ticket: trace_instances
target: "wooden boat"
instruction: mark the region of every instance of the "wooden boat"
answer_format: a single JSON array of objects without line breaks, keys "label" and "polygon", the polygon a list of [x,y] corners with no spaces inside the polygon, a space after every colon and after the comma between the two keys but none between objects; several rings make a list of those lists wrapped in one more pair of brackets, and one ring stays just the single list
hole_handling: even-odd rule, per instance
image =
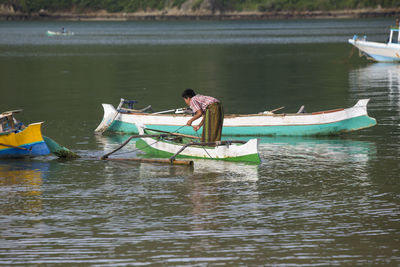
[{"label": "wooden boat", "polygon": [[74,35],[74,32],[66,31],[68,32],[57,32],[48,30],[46,33],[47,36],[70,36]]},{"label": "wooden boat", "polygon": [[[276,114],[273,112],[262,112],[258,114],[239,115],[237,114],[225,115],[224,120],[223,135],[234,136],[305,136],[328,135],[336,135],[342,133],[354,131],[373,126],[376,124],[376,120],[368,116],[367,111],[367,105],[370,99],[361,99],[352,107],[309,113],[305,113],[301,112],[289,114],[284,113]],[[148,128],[164,131],[171,132],[179,131],[184,134],[194,135],[195,132],[192,127],[183,127],[192,115],[190,114],[185,114],[183,109],[167,111],[176,113],[171,114],[167,114],[166,111],[152,113],[148,112],[150,106],[144,109],[140,110],[133,109],[132,101],[122,99],[117,109],[109,104],[102,104],[104,111],[103,119],[95,131],[101,133],[106,131],[111,132],[117,132],[133,134],[137,134],[138,130],[136,124],[144,125]],[[193,123],[194,125],[199,124],[200,119]],[[131,104],[129,108],[124,107],[127,103]]]},{"label": "wooden boat", "polygon": [[209,142],[207,143],[201,142],[195,137],[182,134],[162,132],[144,128],[139,126],[138,125],[139,135],[143,136],[136,143],[136,147],[141,150],[152,156],[159,157],[168,157],[171,161],[177,158],[191,158],[235,161],[259,164],[261,161],[258,152],[258,139],[251,139],[248,141],[229,141]]},{"label": "wooden boat", "polygon": [[361,55],[363,55],[372,60],[382,62],[387,62],[400,61],[400,36],[399,32],[400,26],[399,28],[398,22],[396,26],[390,28],[390,33],[389,38],[387,43],[382,43],[378,42],[368,41],[367,40],[366,36],[361,38],[356,35],[353,36],[353,38],[348,40],[350,44],[359,49]]},{"label": "wooden boat", "polygon": [[20,112],[21,110],[0,113],[0,158],[11,158],[32,157],[50,154],[50,151],[43,138],[41,131],[41,126],[43,122],[33,123],[25,127],[25,126],[14,118],[14,114]]},{"label": "wooden boat", "polygon": [[0,114],[0,158],[18,158],[33,157],[47,155],[51,153],[61,158],[78,158],[79,155],[60,145],[52,139],[42,135],[41,128],[43,122],[33,123],[26,126],[15,118],[14,114],[21,112],[23,110],[15,110],[6,112]]}]

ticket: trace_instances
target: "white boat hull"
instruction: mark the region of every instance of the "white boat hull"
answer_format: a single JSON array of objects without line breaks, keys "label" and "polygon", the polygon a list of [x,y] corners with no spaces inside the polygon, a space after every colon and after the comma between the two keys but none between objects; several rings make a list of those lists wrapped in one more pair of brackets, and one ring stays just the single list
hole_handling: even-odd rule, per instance
[{"label": "white boat hull", "polygon": [[383,62],[387,62],[400,61],[400,44],[396,43],[384,43],[372,42],[364,40],[353,39],[349,39],[348,42],[358,48],[362,52],[366,54],[369,57],[376,61]]},{"label": "white boat hull", "polygon": [[[251,139],[244,144],[237,144],[235,143],[227,145],[211,146],[213,147],[205,146],[189,146],[179,153],[178,158],[195,158],[219,160],[239,161],[256,163],[260,163],[260,160],[258,152],[259,139]],[[137,148],[156,156],[163,157],[171,157],[181,150],[184,145],[176,143],[149,137],[143,137],[135,143]],[[142,127],[138,127],[140,136],[144,134]]]},{"label": "white boat hull", "polygon": [[75,34],[72,32],[60,32],[48,31],[45,33],[49,36],[71,36]]}]

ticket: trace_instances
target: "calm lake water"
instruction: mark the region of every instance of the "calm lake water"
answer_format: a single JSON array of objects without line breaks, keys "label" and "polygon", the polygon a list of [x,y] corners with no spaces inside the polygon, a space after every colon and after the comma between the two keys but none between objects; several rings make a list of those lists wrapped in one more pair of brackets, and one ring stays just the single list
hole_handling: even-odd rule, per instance
[{"label": "calm lake water", "polygon": [[[0,111],[24,108],[19,118],[26,123],[45,121],[42,132],[81,155],[79,160],[63,161],[51,156],[29,160],[9,160],[0,162],[0,266],[23,265],[122,266],[126,265],[177,266],[346,265],[350,266],[383,265],[396,266],[400,264],[400,144],[400,65],[371,63],[360,57],[346,41],[355,34],[367,36],[369,40],[385,41],[393,19],[366,19],[362,20],[329,20],[208,22],[0,22]],[[197,160],[193,168],[152,164],[104,162],[97,159],[125,140],[127,136],[95,136],[93,132],[103,117],[101,103],[118,104],[120,97],[139,100],[139,108],[151,104],[156,111],[185,106],[179,94],[188,87],[223,100],[226,113],[253,113],[285,106],[282,112],[296,112],[302,104],[310,111],[353,106],[359,99],[370,98],[369,115],[377,119],[376,127],[337,137],[309,138],[262,138],[260,148],[261,166]],[[58,30],[63,26],[76,33],[69,37],[46,37],[46,30]],[[119,156],[137,156],[133,143],[119,152]]]}]

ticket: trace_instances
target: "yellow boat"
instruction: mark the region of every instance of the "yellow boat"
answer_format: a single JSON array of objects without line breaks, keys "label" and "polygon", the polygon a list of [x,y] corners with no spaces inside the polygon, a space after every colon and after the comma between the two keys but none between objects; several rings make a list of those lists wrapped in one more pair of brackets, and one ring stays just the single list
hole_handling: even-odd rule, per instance
[{"label": "yellow boat", "polygon": [[30,157],[46,155],[50,153],[50,151],[43,138],[41,131],[41,126],[43,122],[33,123],[25,126],[14,117],[14,114],[22,111],[23,110],[7,111],[0,114],[0,158],[13,158]]}]

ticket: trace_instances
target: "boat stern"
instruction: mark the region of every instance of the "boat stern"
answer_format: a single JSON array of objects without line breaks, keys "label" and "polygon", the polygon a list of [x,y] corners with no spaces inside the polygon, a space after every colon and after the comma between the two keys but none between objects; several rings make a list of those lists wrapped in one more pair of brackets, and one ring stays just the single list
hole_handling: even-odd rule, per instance
[{"label": "boat stern", "polygon": [[242,153],[243,154],[239,154],[235,157],[227,158],[228,161],[235,161],[248,163],[253,164],[259,164],[261,163],[261,159],[258,150],[260,139],[256,138],[252,138],[254,139],[250,139],[247,143],[243,144],[241,149]]},{"label": "boat stern", "polygon": [[361,99],[351,108],[347,109],[346,114],[347,112],[350,118],[350,119],[345,122],[346,126],[344,132],[349,132],[367,128],[375,126],[377,123],[376,119],[371,117],[368,115],[367,106],[370,100],[371,99]]}]

